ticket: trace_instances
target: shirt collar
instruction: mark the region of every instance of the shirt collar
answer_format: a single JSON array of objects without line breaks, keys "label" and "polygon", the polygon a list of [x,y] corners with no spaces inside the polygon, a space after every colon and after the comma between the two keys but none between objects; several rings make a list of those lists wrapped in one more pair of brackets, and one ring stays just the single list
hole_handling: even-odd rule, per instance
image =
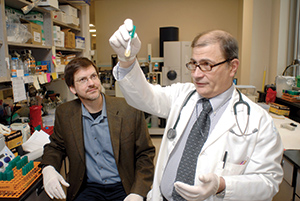
[{"label": "shirt collar", "polygon": [[[101,93],[102,97],[103,106],[102,107],[102,113],[98,118],[97,116],[97,120],[100,116],[102,118],[100,119],[105,118],[107,117],[106,104],[105,96]],[[82,112],[82,116],[87,117],[91,119],[93,119],[89,112],[88,111],[83,104],[82,102],[81,104]]]},{"label": "shirt collar", "polygon": [[[231,99],[233,91],[234,91],[234,86],[232,83],[231,87],[224,92],[214,97],[209,99],[210,103],[211,103],[212,107],[214,113],[217,112],[218,109],[228,101]],[[198,94],[199,100],[203,98],[202,96]]]}]

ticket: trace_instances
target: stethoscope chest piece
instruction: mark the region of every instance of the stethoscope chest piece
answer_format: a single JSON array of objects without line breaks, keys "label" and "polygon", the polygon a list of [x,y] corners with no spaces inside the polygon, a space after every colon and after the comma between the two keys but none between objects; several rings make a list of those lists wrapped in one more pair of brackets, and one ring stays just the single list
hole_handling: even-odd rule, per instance
[{"label": "stethoscope chest piece", "polygon": [[167,137],[169,140],[173,140],[176,136],[176,130],[172,128],[170,128],[167,133]]}]

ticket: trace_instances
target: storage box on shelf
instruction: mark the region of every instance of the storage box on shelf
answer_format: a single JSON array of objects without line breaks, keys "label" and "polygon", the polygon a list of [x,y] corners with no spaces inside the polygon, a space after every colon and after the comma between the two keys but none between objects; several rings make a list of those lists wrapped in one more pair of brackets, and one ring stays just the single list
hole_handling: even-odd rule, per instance
[{"label": "storage box on shelf", "polygon": [[[75,38],[73,41],[72,48],[65,48],[64,45],[65,41],[64,32],[60,32],[59,39],[54,37],[53,26],[58,26],[62,29],[69,29],[77,36],[84,37],[83,33],[80,27],[76,26],[81,18],[81,8],[83,8],[86,14],[88,10],[87,6],[75,6],[64,0],[45,0],[41,1],[44,7],[37,6],[33,8],[31,12],[26,15],[22,14],[21,8],[30,4],[30,2],[26,0],[0,0],[0,76],[0,82],[10,82],[10,70],[8,70],[10,58],[9,51],[16,50],[20,51],[26,49],[30,49],[36,61],[52,61],[54,57],[57,51],[63,52],[64,55],[73,54],[77,56],[83,56],[83,52],[87,51],[87,50],[76,48]],[[42,43],[35,43],[31,44],[25,43],[19,43],[14,40],[10,41],[7,40],[7,36],[5,12],[5,6],[14,9],[8,12],[15,12],[17,16],[22,16],[31,22],[29,26],[37,24],[41,26],[41,32],[37,31],[32,33],[40,33],[42,39]],[[60,6],[66,7],[68,13],[72,16],[76,18],[76,20],[72,19],[72,24],[68,24],[66,14],[58,9],[59,7],[55,10],[56,16],[48,9],[56,3],[63,4]],[[80,22],[83,27],[88,27],[88,20]],[[55,73],[55,65],[51,62],[51,71]],[[48,6],[44,4],[49,4]],[[78,43],[77,47],[79,47]]]}]

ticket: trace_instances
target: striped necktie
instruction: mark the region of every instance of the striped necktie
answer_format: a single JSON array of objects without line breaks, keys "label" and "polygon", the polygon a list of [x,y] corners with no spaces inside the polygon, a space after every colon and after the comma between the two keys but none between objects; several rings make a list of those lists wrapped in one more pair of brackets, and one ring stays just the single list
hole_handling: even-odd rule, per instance
[{"label": "striped necktie", "polygon": [[[201,150],[204,144],[207,139],[210,127],[210,120],[209,113],[211,112],[212,108],[211,104],[210,104],[209,100],[204,98],[205,99],[201,99],[202,103],[203,109],[200,114],[193,126],[189,135],[182,155],[181,160],[179,164],[175,181],[180,181],[192,185],[194,184],[194,180],[197,162],[198,157]],[[174,187],[173,189],[172,196],[174,201],[184,201],[185,199],[180,196],[176,191]]]}]

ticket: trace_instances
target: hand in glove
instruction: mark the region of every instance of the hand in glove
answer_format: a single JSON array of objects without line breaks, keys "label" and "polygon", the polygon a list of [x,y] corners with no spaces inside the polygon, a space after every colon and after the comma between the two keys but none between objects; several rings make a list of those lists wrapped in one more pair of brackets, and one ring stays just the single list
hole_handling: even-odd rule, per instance
[{"label": "hand in glove", "polygon": [[130,193],[124,200],[125,201],[143,201],[143,197],[139,195],[134,193]]},{"label": "hand in glove", "polygon": [[199,186],[192,186],[179,181],[175,182],[174,187],[175,185],[175,190],[184,198],[187,200],[192,201],[200,201],[204,200],[210,196],[215,194],[218,190],[220,182],[220,177],[213,173],[209,173],[209,174],[199,176],[200,184]]},{"label": "hand in glove", "polygon": [[61,184],[67,187],[69,187],[69,185],[63,178],[54,168],[53,166],[49,165],[42,169],[43,179],[43,181],[44,189],[51,199],[53,199],[53,197],[57,199],[65,199],[66,197],[66,196],[61,185]]},{"label": "hand in glove", "polygon": [[110,45],[117,54],[120,61],[125,61],[123,62],[132,61],[135,57],[136,55],[139,51],[141,47],[141,42],[139,39],[137,34],[135,33],[133,38],[131,40],[131,52],[129,57],[125,57],[125,52],[127,45],[130,40],[131,37],[129,32],[133,30],[133,21],[130,19],[125,19],[124,24],[120,26],[118,30],[113,34],[109,40]]}]

